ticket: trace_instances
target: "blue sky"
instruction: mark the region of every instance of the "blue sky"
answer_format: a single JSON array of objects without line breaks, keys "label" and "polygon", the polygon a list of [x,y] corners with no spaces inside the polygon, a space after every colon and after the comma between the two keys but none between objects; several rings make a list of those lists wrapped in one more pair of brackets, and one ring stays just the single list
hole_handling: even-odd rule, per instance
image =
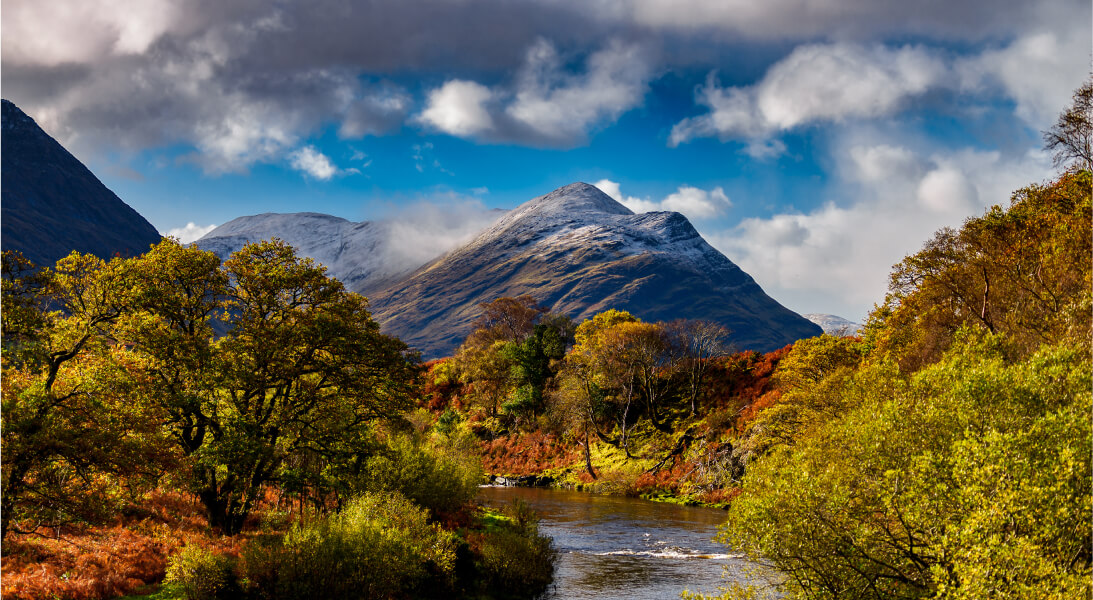
[{"label": "blue sky", "polygon": [[799,312],[828,312],[859,320],[883,297],[889,266],[920,246],[934,231],[1006,201],[1013,189],[1049,178],[1054,171],[1040,139],[1089,72],[1093,15],[1088,0],[1043,1],[727,0],[368,1],[58,0],[48,3],[5,0],[0,18],[0,91],[35,119],[162,232],[190,239],[213,225],[260,212],[320,211],[353,220],[405,219],[441,249],[466,238],[491,218],[490,208],[509,208],[575,180],[594,183],[635,210],[677,210],[687,215],[707,240],[757,279],[770,295]]}]

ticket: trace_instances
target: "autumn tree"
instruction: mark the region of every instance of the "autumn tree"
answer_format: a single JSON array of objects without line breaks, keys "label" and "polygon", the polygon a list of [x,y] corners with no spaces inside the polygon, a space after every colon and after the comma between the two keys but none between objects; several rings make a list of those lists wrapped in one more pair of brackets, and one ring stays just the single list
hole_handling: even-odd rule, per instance
[{"label": "autumn tree", "polygon": [[941,229],[922,250],[893,267],[887,301],[870,317],[873,322],[866,329],[866,338],[883,352],[896,358],[904,368],[914,370],[939,358],[958,329],[965,325],[1008,335],[1026,355],[1044,343],[1053,343],[1090,330],[1090,294],[1093,246],[1088,233],[1091,228],[1091,191],[1093,177],[1089,171],[1064,174],[1052,184],[1030,186],[1015,193],[1008,209],[994,206],[984,216],[968,219],[960,230]]},{"label": "autumn tree", "polygon": [[93,256],[74,253],[59,261],[53,269],[39,269],[16,252],[3,253],[3,354],[2,533],[35,531],[39,527],[102,518],[117,508],[126,488],[135,491],[153,484],[172,460],[160,437],[155,411],[141,402],[136,390],[141,383],[131,376],[135,360],[103,335],[125,310],[118,298],[117,260],[107,264]]},{"label": "autumn tree", "polygon": [[724,326],[711,321],[681,319],[665,324],[665,331],[675,362],[675,366],[685,383],[686,394],[692,417],[696,414],[699,400],[704,391],[707,377],[712,360],[729,354],[731,346],[728,338],[731,332]]},{"label": "autumn tree", "polygon": [[499,340],[509,342],[521,342],[533,333],[535,326],[548,309],[539,305],[533,297],[527,294],[516,297],[502,297],[490,302],[479,304],[483,312],[473,324],[474,330],[472,336],[479,338],[482,343],[489,344]]},{"label": "autumn tree", "polygon": [[[221,266],[212,254],[167,241],[129,264],[129,299],[135,312],[115,334],[148,362],[149,394],[160,399],[169,415],[167,426],[188,457],[192,485],[208,512],[210,524],[229,534],[238,532],[266,483],[324,484],[323,471],[360,465],[367,457],[369,424],[377,419],[392,416],[407,408],[416,365],[400,341],[380,334],[363,298],[346,290],[309,259],[298,258],[291,247],[277,240],[244,246]],[[219,315],[226,320],[227,332],[217,339],[212,337],[212,320]],[[289,465],[314,465],[305,472],[288,472]],[[298,461],[301,456],[318,457],[312,461]]]},{"label": "autumn tree", "polygon": [[1072,166],[1089,171],[1093,169],[1093,79],[1089,79],[1073,94],[1073,103],[1059,116],[1055,125],[1044,134],[1045,147],[1053,153],[1053,159],[1056,167]]}]

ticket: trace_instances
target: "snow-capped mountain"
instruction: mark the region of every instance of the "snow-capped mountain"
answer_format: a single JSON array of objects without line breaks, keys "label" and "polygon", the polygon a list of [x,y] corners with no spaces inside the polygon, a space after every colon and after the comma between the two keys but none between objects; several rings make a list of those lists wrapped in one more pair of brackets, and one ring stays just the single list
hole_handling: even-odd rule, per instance
[{"label": "snow-capped mountain", "polygon": [[354,222],[338,217],[316,213],[305,212],[288,214],[268,213],[237,218],[216,228],[196,242],[199,247],[214,252],[223,260],[249,242],[256,242],[276,237],[293,246],[299,255],[311,258],[327,267],[329,275],[338,278],[351,290],[371,289],[372,284],[410,273],[421,264],[404,260],[391,243],[389,224],[373,222]]},{"label": "snow-capped mountain", "polygon": [[863,326],[860,324],[832,314],[810,313],[800,315],[820,326],[826,334],[838,336],[853,336],[859,334]]},{"label": "snow-capped mountain", "polygon": [[271,213],[240,217],[214,229],[196,242],[199,247],[214,252],[223,260],[249,242],[256,242],[276,237],[293,246],[300,256],[311,258],[325,266],[329,275],[342,281],[348,289],[368,296],[392,281],[407,275],[420,266],[472,238],[506,211],[493,210],[472,213],[420,215],[394,220],[354,222],[339,217],[311,212],[281,214]]},{"label": "snow-capped mountain", "polygon": [[505,215],[475,239],[375,292],[371,297],[374,316],[387,332],[398,336],[428,357],[449,355],[470,332],[472,322],[480,314],[479,304],[503,296],[532,295],[542,304],[580,321],[609,308],[624,309],[647,321],[693,318],[717,321],[732,329],[734,342],[742,349],[771,350],[796,340],[822,333],[819,327],[769,298],[752,278],[702,239],[684,216],[675,212],[634,213],[590,184],[574,183],[532,200]]}]

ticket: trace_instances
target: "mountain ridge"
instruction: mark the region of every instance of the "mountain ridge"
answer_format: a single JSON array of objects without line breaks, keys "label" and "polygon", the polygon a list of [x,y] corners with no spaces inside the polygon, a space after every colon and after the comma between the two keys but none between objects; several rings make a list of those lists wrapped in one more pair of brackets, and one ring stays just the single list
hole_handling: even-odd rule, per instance
[{"label": "mountain ridge", "polygon": [[754,280],[701,238],[685,216],[671,211],[635,214],[590,184],[574,183],[534,199],[511,211],[472,241],[436,259],[370,297],[375,317],[385,329],[421,349],[427,357],[449,354],[469,332],[479,312],[478,304],[500,297],[530,294],[545,306],[580,321],[609,308],[626,310],[645,320],[670,320],[676,318],[709,318],[732,328],[737,343],[745,348],[767,350],[822,332],[819,327],[781,306],[763,292]]},{"label": "mountain ridge", "polygon": [[147,220],[110,190],[84,165],[13,103],[5,99],[0,101],[0,144],[3,150],[0,154],[0,194],[4,200],[0,209],[0,245],[6,250],[18,250],[34,263],[43,266],[51,266],[59,259],[76,250],[108,259],[116,254],[133,255],[142,253],[161,239],[160,234]]}]

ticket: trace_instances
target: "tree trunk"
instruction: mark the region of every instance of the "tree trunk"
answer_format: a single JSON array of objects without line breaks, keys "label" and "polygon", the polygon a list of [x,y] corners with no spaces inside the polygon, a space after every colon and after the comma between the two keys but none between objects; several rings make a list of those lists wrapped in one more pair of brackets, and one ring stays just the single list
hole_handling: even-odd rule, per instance
[{"label": "tree trunk", "polygon": [[592,471],[592,459],[591,440],[588,439],[588,427],[585,427],[585,469],[588,469],[588,474],[591,475],[592,479],[596,479],[596,471]]}]

